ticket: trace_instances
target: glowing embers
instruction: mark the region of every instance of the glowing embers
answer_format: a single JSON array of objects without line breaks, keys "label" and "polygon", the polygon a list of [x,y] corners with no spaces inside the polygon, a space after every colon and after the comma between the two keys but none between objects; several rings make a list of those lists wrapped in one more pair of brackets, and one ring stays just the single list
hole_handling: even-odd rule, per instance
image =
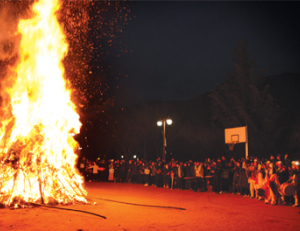
[{"label": "glowing embers", "polygon": [[83,181],[82,177],[78,175],[75,166],[77,157],[73,151],[78,148],[78,144],[70,134],[79,132],[81,126],[78,115],[75,110],[75,106],[70,99],[70,92],[66,87],[66,81],[64,77],[64,69],[61,61],[66,55],[68,46],[65,37],[57,20],[55,13],[59,8],[58,0],[41,0],[33,5],[34,18],[19,21],[18,31],[22,36],[19,53],[19,60],[13,74],[6,79],[5,93],[0,93],[5,97],[7,115],[12,115],[1,119],[0,124],[0,203],[12,207],[28,206],[28,202],[51,204],[63,203],[64,204],[80,202],[86,203],[86,191],[82,188]]}]

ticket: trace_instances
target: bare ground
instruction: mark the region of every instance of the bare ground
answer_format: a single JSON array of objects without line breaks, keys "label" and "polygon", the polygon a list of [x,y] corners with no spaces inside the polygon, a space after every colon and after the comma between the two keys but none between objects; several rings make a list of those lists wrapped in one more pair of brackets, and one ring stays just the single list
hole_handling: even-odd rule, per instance
[{"label": "bare ground", "polygon": [[[227,194],[218,194],[194,192],[186,190],[173,190],[161,188],[147,187],[141,185],[113,183],[87,183],[86,188],[88,192],[88,197],[91,199],[92,205],[83,205],[67,206],[67,208],[87,211],[105,216],[107,219],[102,218],[88,214],[72,211],[68,211],[42,207],[37,207],[29,209],[18,209],[14,210],[4,209],[0,209],[0,230],[91,230],[197,230],[270,230],[274,231],[279,230],[300,230],[300,214],[298,214],[299,208],[294,208],[290,206],[275,206],[267,205],[262,201],[242,197],[237,195]],[[99,198],[115,200],[132,203],[166,206],[171,206],[184,208],[187,210],[137,206],[96,199],[94,198]],[[94,201],[98,205],[93,205]]]}]

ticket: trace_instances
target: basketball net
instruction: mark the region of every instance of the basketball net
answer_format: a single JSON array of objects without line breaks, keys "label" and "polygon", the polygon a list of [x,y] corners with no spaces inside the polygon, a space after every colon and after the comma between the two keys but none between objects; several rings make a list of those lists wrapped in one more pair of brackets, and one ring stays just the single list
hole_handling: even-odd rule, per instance
[{"label": "basketball net", "polygon": [[233,143],[228,143],[229,149],[231,151],[233,151],[234,145],[237,143],[235,142],[231,142]]}]

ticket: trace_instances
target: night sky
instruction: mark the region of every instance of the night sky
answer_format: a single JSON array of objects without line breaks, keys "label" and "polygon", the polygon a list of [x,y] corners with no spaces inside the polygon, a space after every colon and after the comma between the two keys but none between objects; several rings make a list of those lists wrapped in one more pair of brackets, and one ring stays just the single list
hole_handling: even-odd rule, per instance
[{"label": "night sky", "polygon": [[257,57],[257,71],[261,69],[267,69],[264,75],[274,75],[289,72],[300,73],[299,63],[300,57],[300,2],[185,2],[153,2],[136,1],[126,3],[132,8],[130,14],[131,20],[124,28],[119,38],[123,51],[129,51],[123,53],[117,48],[111,52],[108,62],[115,66],[121,75],[116,84],[120,87],[114,91],[116,106],[123,107],[147,100],[178,100],[183,101],[192,99],[214,88],[218,83],[222,83],[226,79],[225,74],[233,69],[233,57],[231,52],[237,45],[236,40],[242,38],[248,42],[248,51]]}]

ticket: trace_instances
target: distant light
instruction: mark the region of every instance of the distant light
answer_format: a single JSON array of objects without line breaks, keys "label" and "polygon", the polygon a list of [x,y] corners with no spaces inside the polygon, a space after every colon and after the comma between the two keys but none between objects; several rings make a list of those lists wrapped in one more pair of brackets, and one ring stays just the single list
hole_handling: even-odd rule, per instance
[{"label": "distant light", "polygon": [[135,160],[137,158],[135,154],[133,157]]},{"label": "distant light", "polygon": [[162,121],[157,121],[157,125],[160,126],[162,126]]},{"label": "distant light", "polygon": [[167,119],[166,121],[168,125],[171,125],[172,124],[172,120],[171,119]]},{"label": "distant light", "polygon": [[75,135],[75,133],[70,133],[70,136],[74,137]]},{"label": "distant light", "polygon": [[122,160],[124,157],[122,154],[121,156]]},{"label": "distant light", "polygon": [[82,147],[79,147],[78,150],[82,150]]}]

